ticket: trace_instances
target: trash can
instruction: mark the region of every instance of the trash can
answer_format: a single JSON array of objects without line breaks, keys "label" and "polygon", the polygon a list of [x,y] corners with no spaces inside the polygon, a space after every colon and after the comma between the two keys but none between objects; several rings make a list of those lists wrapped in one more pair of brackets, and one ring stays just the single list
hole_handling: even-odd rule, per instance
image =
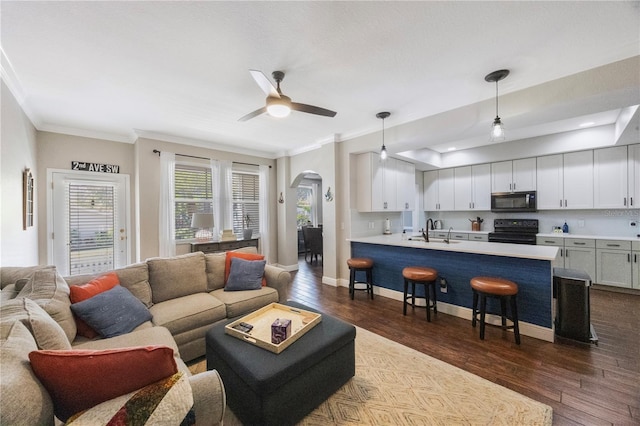
[{"label": "trash can", "polygon": [[589,291],[591,284],[591,279],[589,275],[581,270],[558,268],[553,268],[553,293],[556,300],[555,334],[559,336],[583,342],[598,344],[598,339],[594,329],[590,322],[590,302]]}]

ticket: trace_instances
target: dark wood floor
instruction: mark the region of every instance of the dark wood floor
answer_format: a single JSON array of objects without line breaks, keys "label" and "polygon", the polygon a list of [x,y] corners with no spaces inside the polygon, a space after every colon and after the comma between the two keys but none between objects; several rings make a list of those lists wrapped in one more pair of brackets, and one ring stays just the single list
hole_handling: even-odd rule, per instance
[{"label": "dark wood floor", "polygon": [[366,299],[366,292],[356,292],[355,300],[350,300],[347,288],[321,284],[321,267],[301,261],[299,271],[294,273],[289,298],[339,318],[487,379],[551,406],[554,412],[554,425],[621,425],[640,424],[640,296],[591,289],[591,321],[599,338],[599,346],[566,341],[551,343],[523,336],[520,347],[513,342],[513,334],[488,326],[484,342],[479,339],[477,329],[472,329],[470,321],[440,313],[428,323],[423,309],[402,316],[402,302],[378,296],[373,300]]}]

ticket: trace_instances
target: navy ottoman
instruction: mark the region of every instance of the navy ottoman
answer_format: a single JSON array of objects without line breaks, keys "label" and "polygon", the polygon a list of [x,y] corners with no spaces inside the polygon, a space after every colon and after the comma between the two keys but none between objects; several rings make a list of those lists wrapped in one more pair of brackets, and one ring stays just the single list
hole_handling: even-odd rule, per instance
[{"label": "navy ottoman", "polygon": [[[206,334],[206,348],[207,370],[216,369],[223,381],[227,398],[227,404],[243,424],[288,425],[297,423],[342,386],[355,374],[355,326],[322,313],[322,321],[278,355],[224,333],[224,323],[213,326]],[[286,302],[287,305],[310,311],[318,312],[295,302]]]}]

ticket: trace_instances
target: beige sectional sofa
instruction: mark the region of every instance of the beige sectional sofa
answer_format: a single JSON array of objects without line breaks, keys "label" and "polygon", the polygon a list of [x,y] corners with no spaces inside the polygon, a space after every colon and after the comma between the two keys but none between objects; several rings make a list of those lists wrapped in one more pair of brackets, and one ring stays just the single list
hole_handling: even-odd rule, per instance
[{"label": "beige sectional sofa", "polygon": [[[37,349],[109,349],[135,346],[164,345],[172,347],[178,370],[188,375],[193,395],[195,416],[198,424],[218,424],[222,422],[225,406],[224,388],[217,371],[209,371],[192,376],[184,363],[205,355],[205,333],[214,323],[252,311],[269,303],[287,300],[287,290],[291,280],[289,272],[271,265],[265,265],[266,286],[256,290],[236,291],[224,291],[226,253],[204,254],[200,252],[168,258],[155,258],[114,271],[118,276],[121,286],[127,289],[148,308],[152,318],[128,333],[114,337],[90,339],[77,335],[69,297],[69,285],[82,285],[96,277],[87,275],[62,278],[52,266],[24,267],[0,267],[0,351],[2,367],[0,374],[0,424],[54,424],[52,399],[30,369],[28,353]],[[255,253],[255,248],[245,248],[237,251]]]}]

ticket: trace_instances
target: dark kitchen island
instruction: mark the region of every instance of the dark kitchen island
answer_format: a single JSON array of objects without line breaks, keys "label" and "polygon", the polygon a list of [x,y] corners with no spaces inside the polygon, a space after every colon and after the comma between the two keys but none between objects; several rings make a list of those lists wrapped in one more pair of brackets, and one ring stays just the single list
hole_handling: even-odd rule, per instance
[{"label": "dark kitchen island", "polygon": [[[549,341],[554,341],[553,323],[552,264],[558,253],[556,247],[453,240],[448,244],[439,239],[432,239],[428,243],[416,237],[412,240],[403,240],[400,234],[350,238],[352,257],[368,257],[374,260],[373,279],[375,288],[381,296],[402,300],[403,288],[402,269],[407,266],[427,266],[437,269],[440,277],[447,280],[446,292],[437,284],[438,311],[471,320],[472,294],[469,280],[475,276],[493,276],[505,278],[517,282],[519,289],[517,300],[521,334]],[[499,306],[495,300],[489,300],[488,311],[499,312]],[[490,315],[487,323],[499,324],[499,316]]]}]

